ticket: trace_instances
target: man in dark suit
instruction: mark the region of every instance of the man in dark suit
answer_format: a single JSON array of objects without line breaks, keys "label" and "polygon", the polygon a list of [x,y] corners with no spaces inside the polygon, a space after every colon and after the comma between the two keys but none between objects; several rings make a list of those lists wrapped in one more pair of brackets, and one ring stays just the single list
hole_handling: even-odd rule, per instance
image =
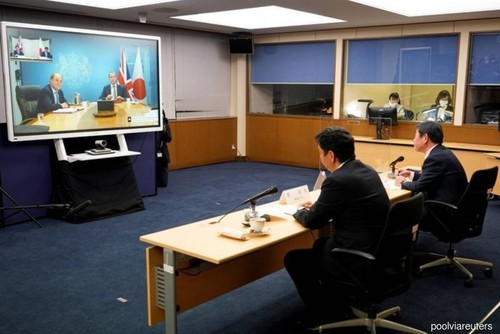
[{"label": "man in dark suit", "polygon": [[313,229],[320,228],[334,221],[335,231],[333,237],[317,239],[312,248],[294,250],[287,253],[284,260],[285,266],[293,281],[306,307],[305,322],[307,327],[334,320],[344,319],[349,311],[348,297],[335,286],[335,281],[342,276],[342,271],[330,255],[332,248],[341,247],[365,251],[373,251],[382,232],[390,204],[387,193],[377,172],[372,168],[355,159],[354,139],[348,131],[339,127],[333,127],[322,130],[316,137],[321,162],[331,173],[324,179],[319,197],[315,203],[307,202],[302,204],[304,208],[297,211],[293,216],[297,221],[306,227]]},{"label": "man in dark suit", "polygon": [[50,52],[48,47],[46,47],[45,46],[44,51],[43,50],[41,56],[44,57],[51,59],[52,59],[52,55],[51,52]]},{"label": "man in dark suit", "polygon": [[101,94],[99,98],[101,100],[123,100],[126,96],[127,95],[126,90],[124,86],[118,84],[117,81],[116,75],[112,70],[108,75],[109,80],[110,84],[105,86],[104,87]]},{"label": "man in dark suit", "polygon": [[[444,136],[442,128],[440,123],[433,121],[428,121],[418,124],[414,139],[414,149],[419,152],[424,153],[425,157],[421,172],[414,172],[403,169],[398,170],[395,182],[403,188],[416,192],[423,192],[425,200],[437,200],[452,204],[457,204],[468,183],[466,174],[462,165],[455,155],[443,145]],[[432,231],[432,221],[425,211],[420,225],[420,229],[426,231]]]},{"label": "man in dark suit", "polygon": [[61,74],[57,73],[53,73],[50,77],[49,84],[41,89],[40,94],[38,101],[37,108],[37,113],[43,113],[63,108],[68,108],[69,105],[61,89],[63,80]]}]

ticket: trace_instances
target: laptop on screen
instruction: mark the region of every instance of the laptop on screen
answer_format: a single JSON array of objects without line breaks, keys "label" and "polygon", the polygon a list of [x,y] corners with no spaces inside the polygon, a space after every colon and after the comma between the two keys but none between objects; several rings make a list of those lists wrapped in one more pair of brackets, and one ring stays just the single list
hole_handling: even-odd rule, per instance
[{"label": "laptop on screen", "polygon": [[97,103],[97,111],[100,112],[107,112],[114,111],[114,104],[115,104],[113,100],[98,100]]}]

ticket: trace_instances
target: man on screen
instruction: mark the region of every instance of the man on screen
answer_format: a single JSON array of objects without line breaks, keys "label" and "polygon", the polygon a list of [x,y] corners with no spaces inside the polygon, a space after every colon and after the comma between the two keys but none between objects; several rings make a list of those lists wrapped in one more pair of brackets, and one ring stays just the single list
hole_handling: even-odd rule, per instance
[{"label": "man on screen", "polygon": [[41,56],[49,59],[52,59],[52,55],[51,52],[50,52],[48,47],[46,46],[44,49],[44,51],[42,51]]},{"label": "man on screen", "polygon": [[38,101],[37,108],[37,113],[43,113],[63,108],[68,108],[69,104],[65,98],[62,90],[61,89],[63,80],[61,74],[57,73],[53,73],[50,77],[49,84],[41,89],[40,94]]},{"label": "man on screen", "polygon": [[124,97],[126,97],[126,91],[125,87],[118,84],[116,74],[112,71],[108,73],[108,77],[110,84],[105,86],[104,87],[101,94],[99,98],[101,100],[123,100]]}]

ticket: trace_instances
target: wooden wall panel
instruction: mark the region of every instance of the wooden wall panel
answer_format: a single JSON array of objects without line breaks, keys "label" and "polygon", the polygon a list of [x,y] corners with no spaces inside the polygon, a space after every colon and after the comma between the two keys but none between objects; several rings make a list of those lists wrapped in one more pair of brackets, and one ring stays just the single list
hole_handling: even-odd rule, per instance
[{"label": "wooden wall panel", "polygon": [[170,126],[172,130],[172,142],[168,144],[171,160],[170,168],[173,169],[197,166],[207,164],[231,161],[236,158],[236,151],[232,151],[231,144],[237,145],[236,137],[237,125],[237,118],[221,118],[223,119],[193,120],[177,120],[170,121]]}]

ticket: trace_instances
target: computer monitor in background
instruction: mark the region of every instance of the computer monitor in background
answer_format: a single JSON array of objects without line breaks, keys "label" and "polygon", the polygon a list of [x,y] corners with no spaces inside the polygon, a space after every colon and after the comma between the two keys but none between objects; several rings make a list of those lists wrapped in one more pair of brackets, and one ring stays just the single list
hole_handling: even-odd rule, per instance
[{"label": "computer monitor in background", "polygon": [[382,128],[385,124],[385,126],[393,126],[398,124],[397,112],[397,108],[387,107],[368,107],[368,118],[370,123],[376,125],[376,139],[390,139],[386,138],[382,135]]}]

